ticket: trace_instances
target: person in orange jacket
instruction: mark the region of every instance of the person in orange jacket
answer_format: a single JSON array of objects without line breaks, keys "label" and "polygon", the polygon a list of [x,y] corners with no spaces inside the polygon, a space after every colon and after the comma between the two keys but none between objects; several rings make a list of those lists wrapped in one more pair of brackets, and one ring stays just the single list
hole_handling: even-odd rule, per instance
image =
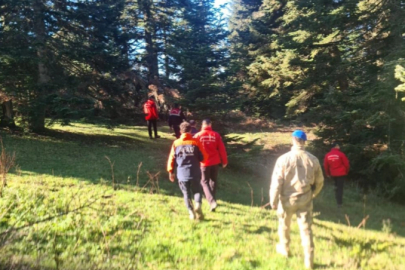
[{"label": "person in orange jacket", "polygon": [[333,142],[331,151],[326,154],[324,160],[324,167],[325,173],[328,177],[332,177],[335,183],[335,196],[337,204],[340,209],[343,203],[343,189],[345,180],[350,168],[349,160],[344,153],[340,151],[340,147],[338,143]]},{"label": "person in orange jacket", "polygon": [[152,134],[152,127],[153,125],[154,133],[154,137],[156,138],[160,138],[157,131],[157,126],[158,114],[154,96],[152,94],[144,104],[143,106],[145,117],[146,122],[147,120],[148,130],[148,131],[150,139],[153,139]]},{"label": "person in orange jacket", "polygon": [[[167,170],[169,173],[169,181],[174,182],[175,178],[174,169],[176,167],[179,186],[183,194],[185,203],[190,215],[190,219],[195,219],[202,220],[204,217],[201,207],[202,199],[202,192],[200,182],[201,177],[200,162],[204,162],[207,158],[207,155],[201,143],[190,134],[191,130],[191,125],[187,122],[183,122],[180,126],[180,130],[181,134],[180,138],[174,141],[171,150],[167,164]],[[192,206],[192,194],[194,195],[195,207]]]},{"label": "person in orange jacket", "polygon": [[194,137],[200,141],[204,148],[209,158],[204,162],[201,163],[201,169],[202,175],[201,184],[203,188],[205,196],[208,201],[210,205],[210,211],[215,211],[216,207],[217,207],[216,196],[217,183],[219,166],[221,163],[223,168],[227,167],[228,162],[226,149],[221,137],[218,133],[212,130],[212,124],[209,119],[205,119],[202,123],[202,127],[201,131],[197,133]]}]

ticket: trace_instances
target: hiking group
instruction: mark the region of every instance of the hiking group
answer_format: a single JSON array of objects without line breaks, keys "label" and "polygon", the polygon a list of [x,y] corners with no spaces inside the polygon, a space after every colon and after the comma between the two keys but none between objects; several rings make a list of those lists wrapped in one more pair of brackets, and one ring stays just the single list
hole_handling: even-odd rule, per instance
[{"label": "hiking group", "polygon": [[[313,200],[320,192],[324,183],[324,178],[319,159],[304,149],[308,137],[303,130],[296,130],[291,134],[292,140],[292,146],[291,150],[278,158],[272,173],[269,193],[271,208],[277,211],[279,223],[278,231],[279,241],[275,251],[285,257],[290,257],[290,229],[292,217],[296,214],[299,227],[304,254],[304,264],[306,269],[312,269],[314,264],[314,246],[312,230]],[[195,128],[195,121],[190,121],[194,126],[187,122],[177,103],[170,112],[169,125],[175,132],[177,138],[172,145],[167,164],[170,182],[175,182],[175,169],[178,183],[191,219],[203,220],[204,216],[201,206],[202,202],[202,190],[210,206],[210,211],[215,211],[217,207],[216,192],[219,166],[226,167],[228,163],[226,149],[221,137],[218,133],[212,130],[212,124],[210,120],[206,119],[202,121],[202,127],[199,133]],[[343,185],[350,168],[348,159],[340,149],[339,143],[334,142],[330,152],[326,154],[323,162],[325,173],[328,177],[332,177],[335,183],[335,194],[337,205],[340,209],[343,203]],[[149,121],[148,122],[149,134],[152,139]],[[155,129],[155,138],[157,134]]]}]

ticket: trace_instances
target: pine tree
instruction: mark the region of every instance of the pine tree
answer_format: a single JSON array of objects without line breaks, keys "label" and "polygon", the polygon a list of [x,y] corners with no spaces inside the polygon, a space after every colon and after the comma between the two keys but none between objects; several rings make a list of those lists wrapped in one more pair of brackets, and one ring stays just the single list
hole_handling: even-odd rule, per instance
[{"label": "pine tree", "polygon": [[395,98],[394,88],[399,84],[394,78],[394,70],[404,52],[405,45],[403,41],[405,9],[401,1],[389,1],[383,2],[371,0],[357,1],[322,1],[318,0],[304,1],[269,1],[264,1],[256,14],[259,15],[249,24],[250,32],[261,38],[253,41],[249,38],[248,54],[255,57],[247,68],[246,90],[252,95],[262,97],[269,97],[269,100],[253,100],[251,107],[271,106],[276,102],[286,106],[286,114],[291,117],[297,115],[319,124],[322,128],[316,133],[320,138],[317,145],[321,150],[325,142],[337,140],[349,151],[353,167],[352,176],[368,179],[368,183],[372,183],[388,194],[399,188],[405,195],[405,181],[399,165],[405,164],[401,144],[405,131],[403,125],[405,108],[399,99]]},{"label": "pine tree", "polygon": [[235,70],[236,76],[232,78],[236,87],[242,88],[246,98],[244,106],[248,108],[252,112],[259,115],[264,115],[273,117],[277,116],[281,117],[285,112],[283,104],[288,100],[279,89],[275,88],[268,79],[268,73],[274,71],[278,70],[278,63],[273,66],[269,60],[270,58],[274,59],[274,55],[280,48],[274,37],[280,27],[279,18],[283,13],[284,4],[278,1],[243,1],[233,1],[232,14],[230,21],[230,25],[231,35],[230,34],[232,67]]},{"label": "pine tree", "polygon": [[30,130],[39,131],[45,129],[45,116],[51,116],[55,119],[61,119],[65,122],[73,118],[82,117],[84,113],[92,111],[97,100],[104,103],[104,107],[110,107],[120,90],[120,84],[117,75],[128,68],[129,63],[122,53],[122,44],[127,43],[123,38],[120,21],[120,16],[124,7],[124,1],[107,0],[99,1],[47,1],[41,0],[29,1],[25,0],[19,1],[5,0],[1,8],[1,33],[0,40],[2,45],[0,59],[2,68],[0,74],[0,88],[17,100],[18,109]]},{"label": "pine tree", "polygon": [[173,84],[178,86],[185,95],[185,99],[188,107],[194,111],[210,109],[213,114],[217,109],[221,110],[219,104],[226,104],[227,99],[223,92],[225,82],[223,74],[228,62],[227,50],[224,43],[227,33],[224,28],[224,21],[218,10],[214,8],[212,0],[188,0],[183,2],[184,5],[182,10],[181,19],[174,27],[173,33],[170,39],[168,54],[173,61],[170,67]]}]

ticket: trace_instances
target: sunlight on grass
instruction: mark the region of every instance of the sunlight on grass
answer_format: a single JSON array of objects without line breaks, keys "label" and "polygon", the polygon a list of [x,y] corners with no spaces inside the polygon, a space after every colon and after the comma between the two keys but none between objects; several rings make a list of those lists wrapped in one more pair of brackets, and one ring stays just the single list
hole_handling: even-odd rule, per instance
[{"label": "sunlight on grass", "polygon": [[[255,174],[248,171],[233,169],[221,169],[219,177],[219,207],[215,213],[209,212],[208,204],[204,201],[203,208],[206,218],[204,222],[193,222],[189,220],[178,186],[169,182],[165,170],[166,160],[173,137],[166,127],[160,128],[162,140],[149,140],[145,127],[131,127],[121,126],[112,130],[94,125],[76,124],[69,126],[53,126],[48,135],[34,136],[21,136],[2,133],[3,140],[8,151],[15,151],[18,168],[11,172],[4,196],[0,201],[0,268],[9,269],[230,269],[302,269],[303,257],[298,229],[295,219],[292,228],[292,257],[287,261],[275,253],[275,244],[278,240],[276,212],[258,207],[268,202],[269,175]],[[400,270],[405,263],[405,221],[402,214],[404,207],[384,202],[372,195],[364,199],[355,186],[347,185],[344,209],[339,212],[335,205],[332,185],[327,182],[325,188],[315,202],[314,238],[316,247],[315,264],[318,269],[391,269]],[[280,145],[289,145],[289,136],[282,132],[267,133],[230,134],[243,136],[246,141],[260,138],[260,142],[270,145],[268,149],[280,149]],[[365,228],[357,229],[365,214],[370,216]],[[156,182],[151,183],[147,172],[158,176]],[[114,165],[113,172],[105,156],[109,157]],[[111,180],[114,175],[117,187],[113,189]],[[345,214],[350,219],[351,227],[347,225]],[[391,219],[384,227],[382,220]]]}]

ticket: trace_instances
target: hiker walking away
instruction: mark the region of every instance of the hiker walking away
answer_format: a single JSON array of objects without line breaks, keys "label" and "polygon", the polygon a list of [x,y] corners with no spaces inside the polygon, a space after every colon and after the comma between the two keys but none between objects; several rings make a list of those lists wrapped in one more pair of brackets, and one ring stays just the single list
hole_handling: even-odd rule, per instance
[{"label": "hiker walking away", "polygon": [[184,114],[179,106],[180,105],[176,103],[172,106],[174,107],[169,111],[169,117],[168,122],[170,129],[173,129],[175,133],[177,139],[180,138],[180,129],[179,127],[181,123],[186,119],[184,115]]},{"label": "hiker walking away", "polygon": [[293,145],[291,151],[279,157],[273,171],[270,188],[270,203],[272,208],[277,210],[279,225],[278,231],[279,235],[279,242],[276,247],[277,252],[286,257],[290,255],[289,249],[290,239],[290,228],[292,216],[296,214],[301,236],[302,245],[304,250],[305,266],[308,270],[313,268],[314,252],[314,248],[313,237],[311,228],[312,222],[313,198],[317,196],[323,187],[324,179],[321,167],[318,159],[304,149],[307,138],[305,132],[297,130],[292,133],[292,141]]},{"label": "hiker walking away", "polygon": [[152,125],[153,127],[154,133],[154,137],[156,138],[160,138],[160,137],[157,132],[157,119],[159,118],[155,101],[155,98],[152,94],[144,104],[143,108],[144,108],[145,119],[147,122],[149,135],[150,139],[153,139],[152,134]]},{"label": "hiker walking away", "polygon": [[328,177],[332,177],[335,183],[335,196],[338,208],[342,207],[343,201],[343,192],[344,184],[347,175],[349,171],[350,167],[349,161],[345,154],[341,150],[340,152],[340,148],[339,143],[333,142],[331,151],[326,154],[324,160],[324,165],[325,173]]},{"label": "hiker walking away", "polygon": [[196,127],[196,123],[197,124],[195,120],[190,120],[189,122],[191,126],[191,133],[193,136],[198,133],[198,131]]},{"label": "hiker walking away", "polygon": [[[167,170],[169,173],[169,180],[174,183],[175,177],[174,171],[176,166],[177,175],[179,186],[183,194],[184,200],[190,216],[190,219],[195,219],[202,220],[204,217],[201,207],[202,199],[202,192],[200,182],[201,177],[200,162],[204,162],[206,160],[207,156],[200,142],[196,139],[194,139],[190,133],[191,127],[189,123],[183,122],[180,126],[181,137],[173,142],[167,165]],[[192,193],[195,201],[195,207],[193,207],[192,198]]]},{"label": "hiker walking away", "polygon": [[222,162],[222,167],[224,168],[227,166],[228,162],[225,146],[220,135],[216,132],[212,130],[212,124],[209,119],[205,119],[202,123],[202,127],[201,131],[197,133],[194,137],[200,141],[204,148],[209,158],[204,162],[201,163],[201,171],[202,173],[201,184],[203,188],[205,196],[208,201],[210,205],[210,211],[215,211],[217,204],[216,197],[217,183],[219,166]]}]

